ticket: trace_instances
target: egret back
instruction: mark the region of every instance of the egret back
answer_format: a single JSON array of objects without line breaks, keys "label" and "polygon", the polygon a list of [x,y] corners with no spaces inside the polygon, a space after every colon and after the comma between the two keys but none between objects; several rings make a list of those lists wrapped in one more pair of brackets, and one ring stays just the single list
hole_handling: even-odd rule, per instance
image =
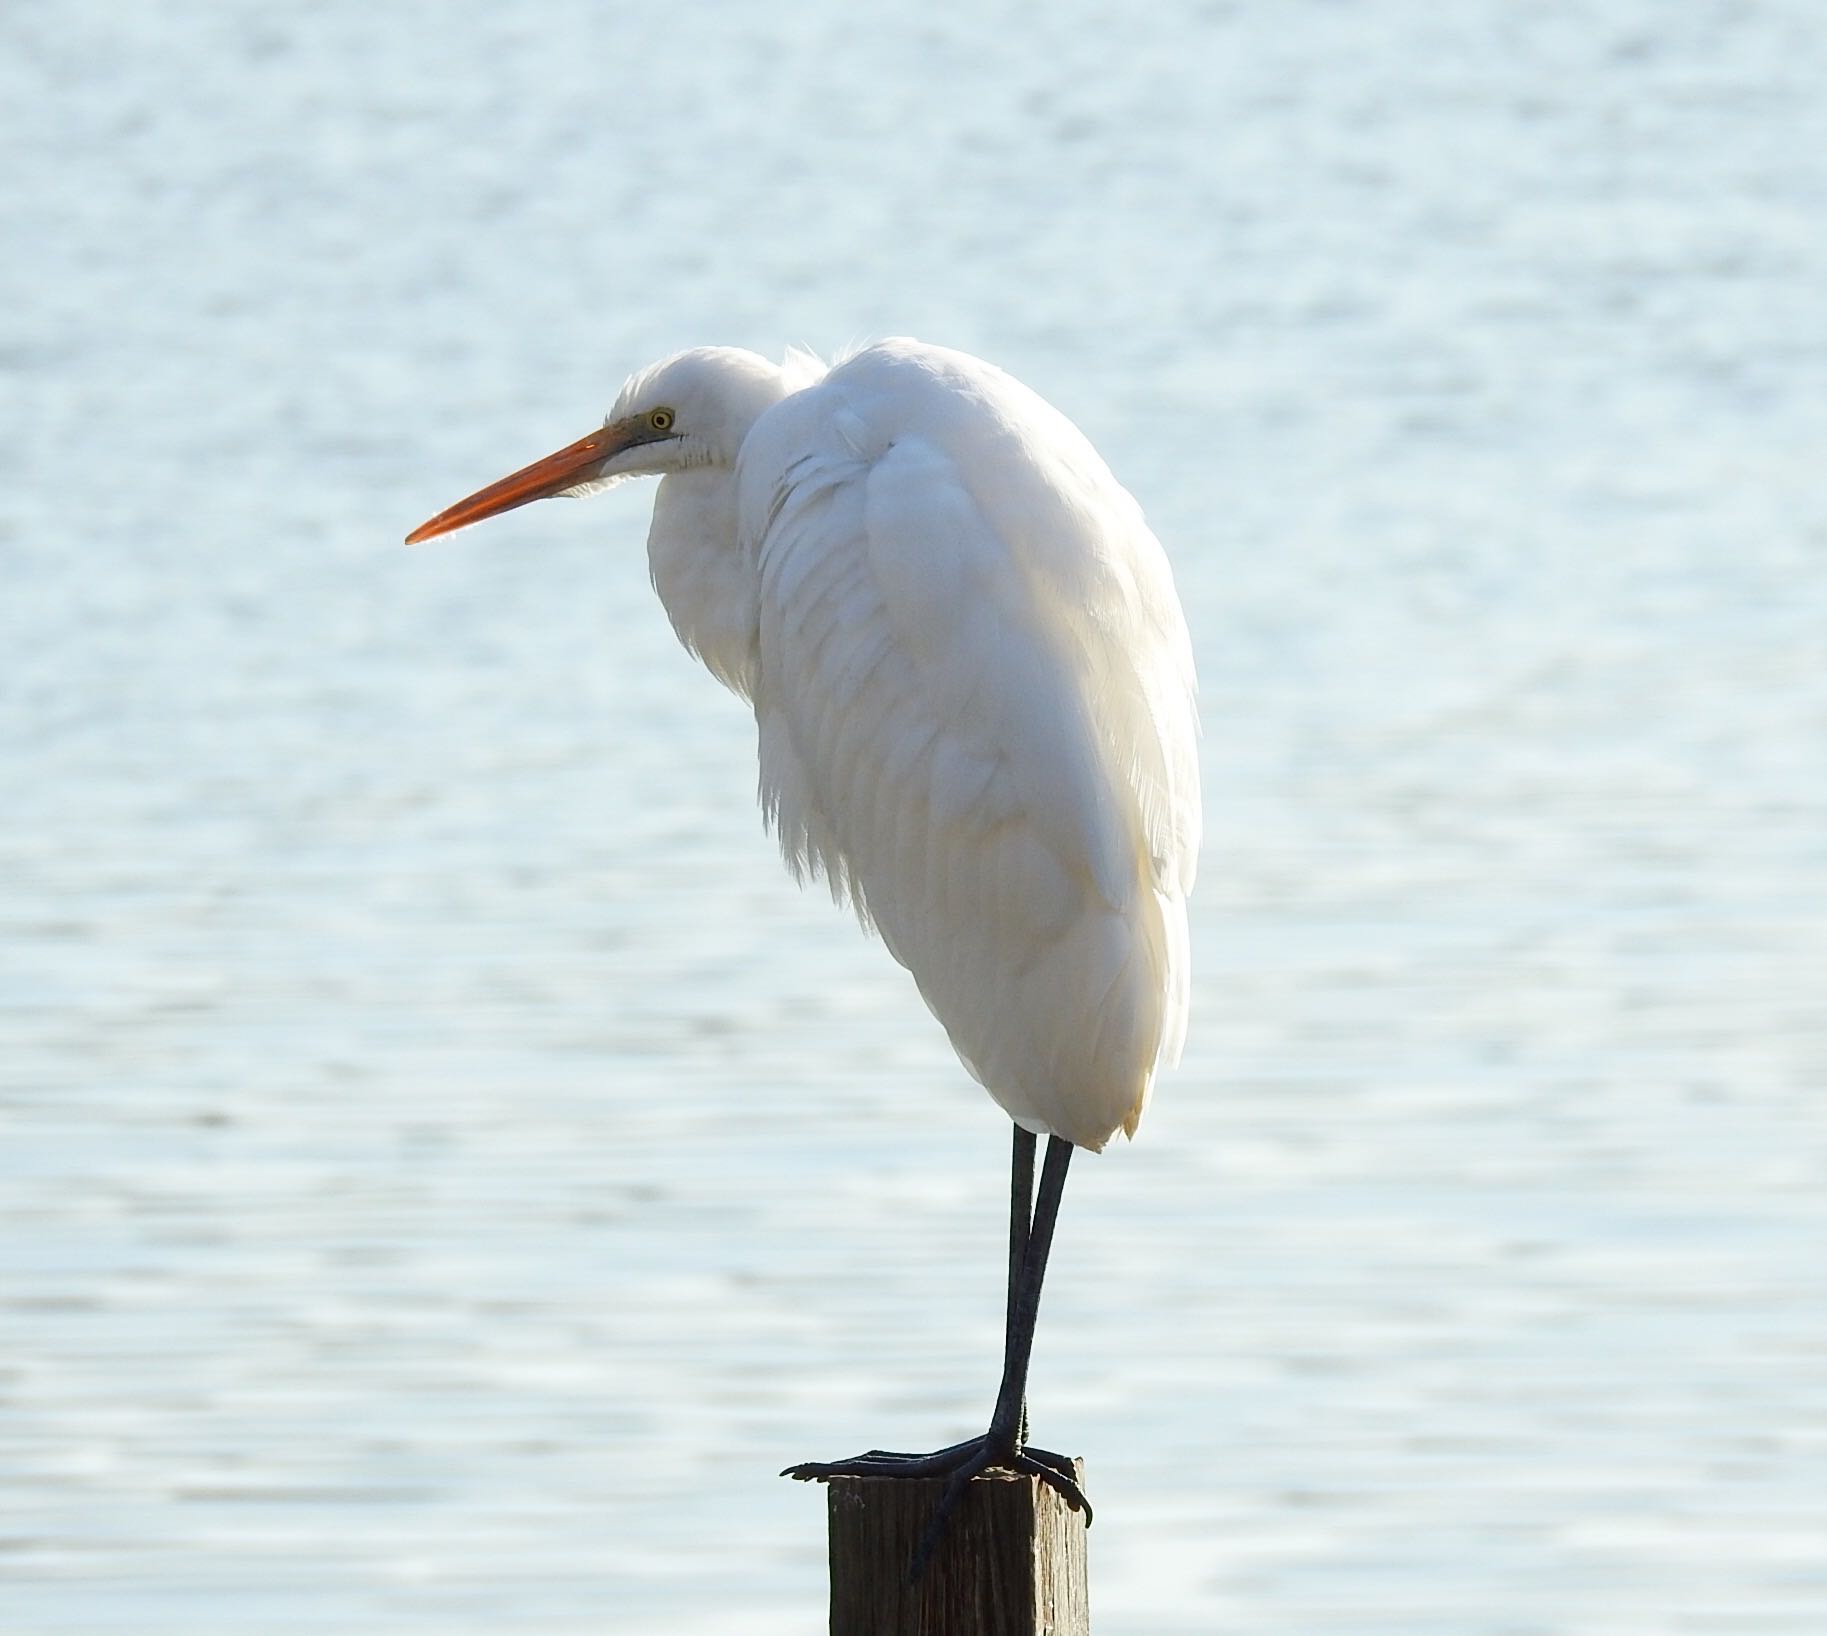
[{"label": "egret back", "polygon": [[1194,878],[1200,823],[1191,650],[1165,558],[1136,506],[1075,427],[1013,379],[965,355],[893,341],[860,353],[762,415],[741,448],[737,501],[743,556],[754,572],[757,617],[754,680],[764,808],[795,871],[822,875],[882,932],[973,1072],[1018,1122],[1094,1149],[1138,1121],[1158,1068],[1177,1058],[1188,1004],[1185,898]]}]

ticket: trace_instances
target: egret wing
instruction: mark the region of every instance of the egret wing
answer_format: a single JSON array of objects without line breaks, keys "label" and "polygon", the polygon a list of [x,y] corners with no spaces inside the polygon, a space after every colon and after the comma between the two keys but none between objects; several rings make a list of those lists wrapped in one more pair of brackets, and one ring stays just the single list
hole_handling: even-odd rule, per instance
[{"label": "egret wing", "polygon": [[803,425],[768,429],[797,458],[772,460],[772,482],[762,482],[745,447],[744,518],[760,581],[758,689],[764,807],[793,866],[823,875],[877,925],[976,1074],[1018,1120],[1094,1147],[1136,1116],[1169,1033],[1175,936],[1164,923],[1156,862],[1132,767],[1114,765],[1099,716],[1100,667],[1086,664],[1085,635],[1059,618],[1030,564],[986,516],[952,457],[934,441],[905,435],[872,459],[866,437],[845,438],[827,403],[802,405]]}]

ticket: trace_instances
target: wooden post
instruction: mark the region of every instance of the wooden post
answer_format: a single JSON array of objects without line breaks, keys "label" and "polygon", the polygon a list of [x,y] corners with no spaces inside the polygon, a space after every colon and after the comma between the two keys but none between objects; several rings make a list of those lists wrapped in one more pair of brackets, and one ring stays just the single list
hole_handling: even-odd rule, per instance
[{"label": "wooden post", "polygon": [[[911,1557],[944,1487],[944,1479],[833,1478],[829,1480],[830,1636],[1089,1636],[1085,1519],[1040,1480],[998,1470],[973,1479],[920,1583],[908,1585]],[[1082,1487],[1083,1464],[1075,1461]]]}]

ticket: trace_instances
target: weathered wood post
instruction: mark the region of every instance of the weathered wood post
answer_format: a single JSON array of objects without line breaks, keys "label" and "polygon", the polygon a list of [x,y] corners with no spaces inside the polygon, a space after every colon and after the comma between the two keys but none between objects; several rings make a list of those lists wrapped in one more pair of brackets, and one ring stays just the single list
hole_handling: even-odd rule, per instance
[{"label": "weathered wood post", "polygon": [[[998,1470],[973,1479],[921,1581],[910,1586],[907,1575],[914,1550],[944,1488],[944,1480],[839,1477],[828,1480],[831,1636],[1089,1636],[1085,1518],[1040,1480]],[[1082,1487],[1082,1462],[1075,1462]]]}]

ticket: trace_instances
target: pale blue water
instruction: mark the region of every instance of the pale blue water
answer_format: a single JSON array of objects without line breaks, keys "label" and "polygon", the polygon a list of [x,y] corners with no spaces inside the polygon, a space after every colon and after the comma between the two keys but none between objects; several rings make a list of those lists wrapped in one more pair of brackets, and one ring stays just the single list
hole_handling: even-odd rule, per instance
[{"label": "pale blue water", "polygon": [[994,1389],[1005,1129],[880,949],[778,869],[752,810],[752,727],[676,649],[644,582],[645,494],[531,509],[433,549],[399,550],[404,530],[477,484],[588,429],[629,367],[696,340],[825,347],[901,330],[984,352],[1077,417],[1144,500],[1176,561],[1203,668],[1210,836],[1196,909],[1195,1031],[1134,1145],[1075,1168],[1033,1380],[1038,1433],[1089,1461],[1099,1631],[1367,1636],[1820,1636],[1827,1619],[1827,98],[1827,41],[1812,5],[1168,5],[942,8],[334,4],[12,7],[0,32],[0,1626],[10,1633],[813,1632],[824,1620],[820,1498],[772,1476],[788,1460],[974,1430]]}]

